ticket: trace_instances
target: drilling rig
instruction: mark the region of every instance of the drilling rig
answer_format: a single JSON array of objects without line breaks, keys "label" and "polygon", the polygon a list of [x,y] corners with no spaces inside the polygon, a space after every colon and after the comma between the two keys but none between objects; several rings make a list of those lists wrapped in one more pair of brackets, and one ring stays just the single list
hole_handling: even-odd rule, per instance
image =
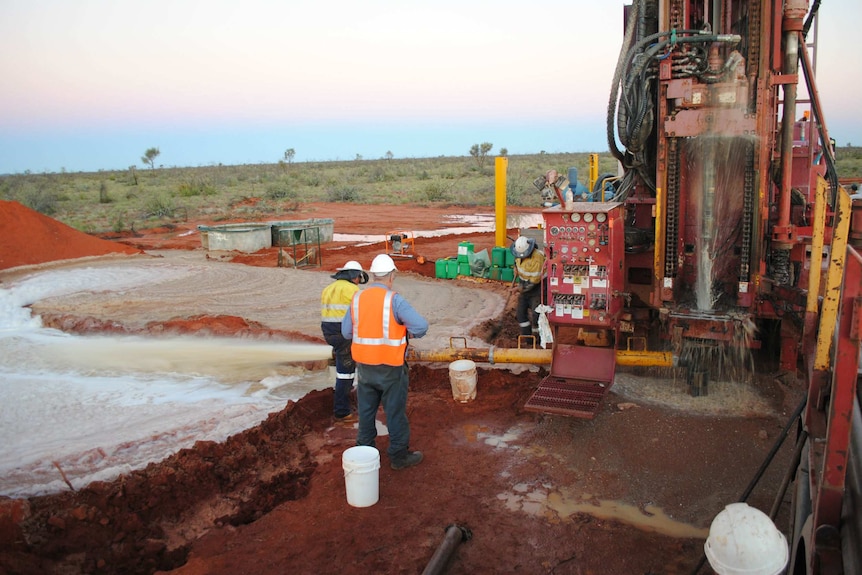
[{"label": "drilling rig", "polygon": [[623,168],[610,193],[597,202],[568,202],[560,195],[559,205],[543,210],[547,282],[544,296],[553,342],[550,373],[524,407],[529,410],[590,418],[613,381],[621,350],[668,350],[687,367],[690,394],[705,394],[719,356],[755,349],[767,360],[777,357],[777,368],[804,380],[809,396],[798,412],[798,434],[789,559],[791,574],[862,573],[862,428],[858,408],[859,342],[862,331],[862,274],[859,255],[862,215],[838,181],[833,149],[816,88],[811,58],[820,1],[796,0],[637,0],[624,10],[625,31],[609,99],[607,126],[609,150]]}]

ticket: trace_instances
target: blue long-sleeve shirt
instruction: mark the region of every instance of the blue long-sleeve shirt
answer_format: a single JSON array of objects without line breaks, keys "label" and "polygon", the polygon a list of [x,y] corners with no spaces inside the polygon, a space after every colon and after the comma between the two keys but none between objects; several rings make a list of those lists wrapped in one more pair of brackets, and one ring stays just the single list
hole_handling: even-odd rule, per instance
[{"label": "blue long-sleeve shirt", "polygon": [[[394,314],[399,323],[403,325],[407,328],[408,336],[414,338],[420,338],[426,335],[429,326],[427,320],[412,307],[401,295],[396,292],[392,299],[392,305]],[[341,325],[341,330],[342,334],[345,339],[352,339],[353,331],[352,313],[348,312],[343,319]],[[372,282],[365,289],[372,287],[381,287],[388,290],[385,284],[377,282]],[[358,293],[353,297],[359,297]]]}]

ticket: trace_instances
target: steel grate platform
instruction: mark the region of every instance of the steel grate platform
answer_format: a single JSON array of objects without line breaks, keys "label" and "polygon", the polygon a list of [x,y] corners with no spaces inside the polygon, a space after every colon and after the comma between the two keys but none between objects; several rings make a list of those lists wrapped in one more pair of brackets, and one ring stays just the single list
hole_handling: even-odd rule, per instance
[{"label": "steel grate platform", "polygon": [[543,413],[548,413],[586,419],[593,419],[598,410],[602,400],[610,386],[603,382],[590,382],[578,379],[562,378],[551,375],[545,378],[525,405],[525,410]]}]

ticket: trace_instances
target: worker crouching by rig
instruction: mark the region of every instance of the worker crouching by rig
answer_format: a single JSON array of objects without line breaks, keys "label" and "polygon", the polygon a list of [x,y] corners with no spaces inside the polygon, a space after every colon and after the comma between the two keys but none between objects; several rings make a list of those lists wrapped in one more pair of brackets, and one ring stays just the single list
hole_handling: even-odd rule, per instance
[{"label": "worker crouching by rig", "polygon": [[534,309],[541,304],[541,285],[543,278],[545,257],[541,250],[537,249],[535,239],[524,236],[520,236],[510,247],[515,259],[515,274],[514,279],[515,289],[519,290],[519,296],[516,314],[520,336],[538,335],[538,315]]},{"label": "worker crouching by rig", "polygon": [[367,284],[369,277],[357,261],[349,261],[342,267],[336,269],[337,273],[331,276],[335,280],[324,289],[321,295],[321,329],[326,343],[332,346],[335,358],[336,376],[334,399],[334,417],[338,423],[354,423],[359,419],[351,408],[350,395],[353,387],[355,375],[355,364],[351,352],[351,341],[343,337],[341,330],[341,322],[349,310],[353,297],[359,290],[359,284]]},{"label": "worker crouching by rig", "polygon": [[410,429],[406,409],[409,380],[409,371],[405,360],[408,337],[422,338],[428,330],[428,322],[399,294],[392,290],[396,267],[391,257],[382,253],[374,258],[369,271],[374,278],[368,287],[354,296],[351,306],[341,325],[343,337],[352,340],[352,355],[357,365],[357,396],[359,415],[359,424],[356,445],[376,447],[376,415],[380,404],[384,409],[389,435],[388,455],[392,469],[403,469],[419,464],[423,458],[421,451],[409,451]]}]

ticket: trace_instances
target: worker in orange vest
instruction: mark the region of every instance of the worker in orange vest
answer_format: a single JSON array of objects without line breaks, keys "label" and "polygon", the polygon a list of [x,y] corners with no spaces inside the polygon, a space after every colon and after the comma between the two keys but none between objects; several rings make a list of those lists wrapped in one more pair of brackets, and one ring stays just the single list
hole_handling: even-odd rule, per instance
[{"label": "worker in orange vest", "polygon": [[357,397],[359,421],[356,445],[374,447],[377,434],[376,417],[379,406],[383,406],[390,438],[387,452],[392,469],[402,469],[416,465],[424,459],[421,451],[409,451],[410,429],[406,411],[409,380],[409,371],[405,359],[408,337],[422,338],[428,330],[428,322],[399,294],[391,290],[397,269],[391,257],[385,254],[374,257],[369,271],[372,277],[371,283],[353,298],[350,310],[344,317],[341,327],[343,337],[352,340],[351,351],[357,366]]},{"label": "worker in orange vest", "polygon": [[333,349],[335,358],[336,378],[334,390],[334,402],[333,409],[336,422],[346,424],[356,423],[359,417],[351,410],[350,393],[353,388],[355,373],[355,364],[351,355],[351,342],[341,335],[341,322],[348,311],[353,297],[360,290],[359,285],[368,283],[369,276],[357,261],[348,261],[344,266],[337,269],[335,274],[331,276],[335,281],[329,284],[321,293],[321,329],[325,340]]}]

